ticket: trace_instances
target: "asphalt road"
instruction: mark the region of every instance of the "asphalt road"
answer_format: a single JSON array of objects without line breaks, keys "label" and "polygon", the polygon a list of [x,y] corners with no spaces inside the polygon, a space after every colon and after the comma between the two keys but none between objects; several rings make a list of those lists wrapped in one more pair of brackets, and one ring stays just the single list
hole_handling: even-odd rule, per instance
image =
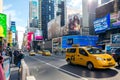
[{"label": "asphalt road", "polygon": [[120,80],[120,67],[118,67],[107,69],[96,69],[93,71],[89,71],[86,67],[75,65],[68,65],[65,60],[65,59],[60,57],[54,56],[41,56],[43,55],[29,56],[27,55],[25,58],[25,62],[26,62],[30,70],[30,74],[35,76],[36,80]]}]

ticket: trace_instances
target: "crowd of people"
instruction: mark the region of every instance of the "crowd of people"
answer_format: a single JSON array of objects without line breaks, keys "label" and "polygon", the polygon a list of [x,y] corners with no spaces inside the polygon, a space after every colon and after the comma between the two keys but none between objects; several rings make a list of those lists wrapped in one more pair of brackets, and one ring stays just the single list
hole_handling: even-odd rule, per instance
[{"label": "crowd of people", "polygon": [[4,70],[3,67],[3,63],[6,56],[8,56],[10,60],[10,64],[14,64],[18,67],[20,68],[21,64],[21,61],[24,57],[24,55],[22,51],[20,50],[16,50],[18,49],[14,50],[10,49],[12,48],[5,48],[7,49],[2,49],[4,50],[0,51],[0,80],[5,80]]}]

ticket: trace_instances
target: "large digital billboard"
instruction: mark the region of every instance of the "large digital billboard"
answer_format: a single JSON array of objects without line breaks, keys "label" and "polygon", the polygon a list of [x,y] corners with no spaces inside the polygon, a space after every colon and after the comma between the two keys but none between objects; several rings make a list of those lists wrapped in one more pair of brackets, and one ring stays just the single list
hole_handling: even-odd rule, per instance
[{"label": "large digital billboard", "polygon": [[27,48],[29,49],[31,45],[31,41],[33,40],[33,32],[28,32],[27,37]]},{"label": "large digital billboard", "polygon": [[120,26],[120,12],[119,10],[116,14],[115,12],[110,14],[112,15],[109,17],[111,17],[111,21],[112,27],[116,27]]},{"label": "large digital billboard", "polygon": [[74,15],[69,15],[68,18],[69,19],[68,22],[68,34],[71,35],[76,35],[81,33],[80,29],[81,31],[81,18],[79,14],[72,14]]},{"label": "large digital billboard", "polygon": [[107,30],[110,26],[110,14],[107,14],[106,16],[95,20],[94,23],[94,28],[96,33],[103,32]]},{"label": "large digital billboard", "polygon": [[7,33],[7,28],[6,15],[5,14],[1,14],[0,12],[0,37],[6,37]]},{"label": "large digital billboard", "polygon": [[111,37],[111,43],[116,44],[118,44],[119,43],[120,45],[120,34],[112,34]]},{"label": "large digital billboard", "polygon": [[16,33],[16,25],[15,21],[11,21],[11,25],[10,30],[14,33]]},{"label": "large digital billboard", "polygon": [[118,7],[115,7],[116,3],[115,4],[114,0],[111,1],[103,5],[98,7],[96,10],[96,18],[103,18],[106,14],[110,14],[110,23],[109,27],[110,29],[114,28],[118,28],[120,25],[120,4],[119,6],[120,2],[120,1],[118,1],[117,6]]},{"label": "large digital billboard", "polygon": [[43,40],[42,30],[36,30],[34,34],[35,40]]},{"label": "large digital billboard", "polygon": [[60,26],[60,20],[61,20],[60,16],[57,16],[57,17],[49,22],[48,23],[48,39],[50,39],[55,38],[60,36],[61,29]]}]

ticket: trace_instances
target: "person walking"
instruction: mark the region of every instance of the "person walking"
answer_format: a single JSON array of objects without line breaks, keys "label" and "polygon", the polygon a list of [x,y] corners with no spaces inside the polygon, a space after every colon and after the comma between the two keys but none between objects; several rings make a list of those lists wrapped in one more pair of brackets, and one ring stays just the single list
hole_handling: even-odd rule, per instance
[{"label": "person walking", "polygon": [[6,56],[6,49],[3,49],[2,54],[3,57]]}]

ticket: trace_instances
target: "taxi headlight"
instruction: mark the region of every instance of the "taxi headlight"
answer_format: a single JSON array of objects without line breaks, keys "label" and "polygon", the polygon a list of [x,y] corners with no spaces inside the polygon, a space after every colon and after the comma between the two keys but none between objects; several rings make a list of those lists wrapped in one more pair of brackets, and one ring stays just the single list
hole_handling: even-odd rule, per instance
[{"label": "taxi headlight", "polygon": [[100,57],[96,57],[97,60],[102,60],[104,59]]}]

